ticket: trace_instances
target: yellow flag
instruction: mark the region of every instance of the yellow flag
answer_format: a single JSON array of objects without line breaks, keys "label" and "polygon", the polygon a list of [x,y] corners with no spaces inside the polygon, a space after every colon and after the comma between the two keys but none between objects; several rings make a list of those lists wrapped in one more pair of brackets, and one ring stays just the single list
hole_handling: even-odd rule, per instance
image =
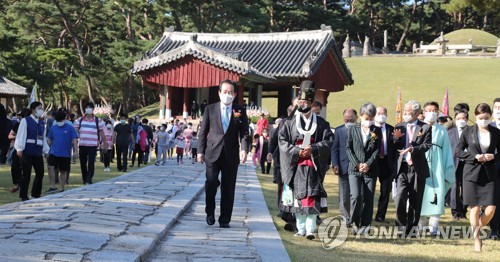
[{"label": "yellow flag", "polygon": [[396,115],[396,124],[402,122],[402,102],[401,93],[399,85],[398,86],[397,98]]}]

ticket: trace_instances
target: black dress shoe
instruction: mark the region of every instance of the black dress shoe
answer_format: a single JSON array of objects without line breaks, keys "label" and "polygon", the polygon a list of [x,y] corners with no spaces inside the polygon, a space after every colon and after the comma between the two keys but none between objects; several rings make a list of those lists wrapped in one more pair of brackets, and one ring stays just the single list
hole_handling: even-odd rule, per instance
[{"label": "black dress shoe", "polygon": [[294,230],[294,226],[292,224],[288,223],[286,225],[285,223],[284,229],[287,231],[293,232]]},{"label": "black dress shoe", "polygon": [[206,219],[207,224],[210,225],[214,225],[215,221],[215,217],[213,216],[207,216]]},{"label": "black dress shoe", "polygon": [[220,228],[230,228],[230,227],[229,223],[220,223]]},{"label": "black dress shoe", "polygon": [[489,237],[491,240],[499,240],[499,238],[497,234],[493,233],[491,233]]}]

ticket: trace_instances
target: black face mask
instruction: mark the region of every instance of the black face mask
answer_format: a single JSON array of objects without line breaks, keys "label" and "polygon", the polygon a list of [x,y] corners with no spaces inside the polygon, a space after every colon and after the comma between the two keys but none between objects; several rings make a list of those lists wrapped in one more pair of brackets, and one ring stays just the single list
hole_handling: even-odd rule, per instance
[{"label": "black face mask", "polygon": [[299,108],[297,110],[301,113],[306,114],[311,110],[311,106],[305,106],[301,107],[297,107]]}]

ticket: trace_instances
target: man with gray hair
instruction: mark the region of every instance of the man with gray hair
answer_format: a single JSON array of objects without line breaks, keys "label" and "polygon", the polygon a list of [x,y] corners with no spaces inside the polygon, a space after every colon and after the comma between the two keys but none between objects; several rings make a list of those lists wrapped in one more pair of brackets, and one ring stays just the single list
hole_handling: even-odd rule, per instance
[{"label": "man with gray hair", "polygon": [[[430,126],[422,122],[417,119],[421,111],[421,107],[418,102],[411,100],[405,104],[403,114],[403,122],[396,125],[394,133],[394,141],[399,157],[396,152],[397,162],[396,171],[397,195],[395,199],[397,216],[396,223],[400,231],[404,230],[404,236],[416,237],[421,210],[426,178],[430,176],[429,169],[425,153],[429,150],[432,144],[432,130]],[[407,208],[407,202],[409,202],[409,206]]]},{"label": "man with gray hair", "polygon": [[[379,173],[378,161],[380,146],[380,139],[382,136],[381,129],[374,125],[374,118],[376,114],[376,108],[374,104],[370,103],[364,103],[360,109],[360,116],[361,122],[350,128],[347,143],[347,153],[349,160],[348,172],[349,176],[351,215],[351,223],[363,232],[367,232],[372,223],[374,196],[376,184],[376,179]],[[353,232],[357,233],[356,228],[353,228]]]}]

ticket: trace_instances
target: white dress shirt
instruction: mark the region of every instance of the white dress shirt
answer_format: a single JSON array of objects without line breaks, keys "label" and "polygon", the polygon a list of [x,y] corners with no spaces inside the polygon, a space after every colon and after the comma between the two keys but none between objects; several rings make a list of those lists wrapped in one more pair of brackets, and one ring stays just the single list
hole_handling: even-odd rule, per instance
[{"label": "white dress shirt", "polygon": [[[18,152],[20,151],[24,151],[26,145],[27,133],[27,122],[25,118],[23,118],[20,123],[18,131],[16,135],[15,144],[14,142],[14,147]],[[49,145],[48,147],[46,136],[45,137],[46,131],[46,124],[44,128],[43,143],[43,152],[44,154],[48,154],[50,149]],[[31,115],[27,117],[31,117],[38,125],[39,119]]]}]

